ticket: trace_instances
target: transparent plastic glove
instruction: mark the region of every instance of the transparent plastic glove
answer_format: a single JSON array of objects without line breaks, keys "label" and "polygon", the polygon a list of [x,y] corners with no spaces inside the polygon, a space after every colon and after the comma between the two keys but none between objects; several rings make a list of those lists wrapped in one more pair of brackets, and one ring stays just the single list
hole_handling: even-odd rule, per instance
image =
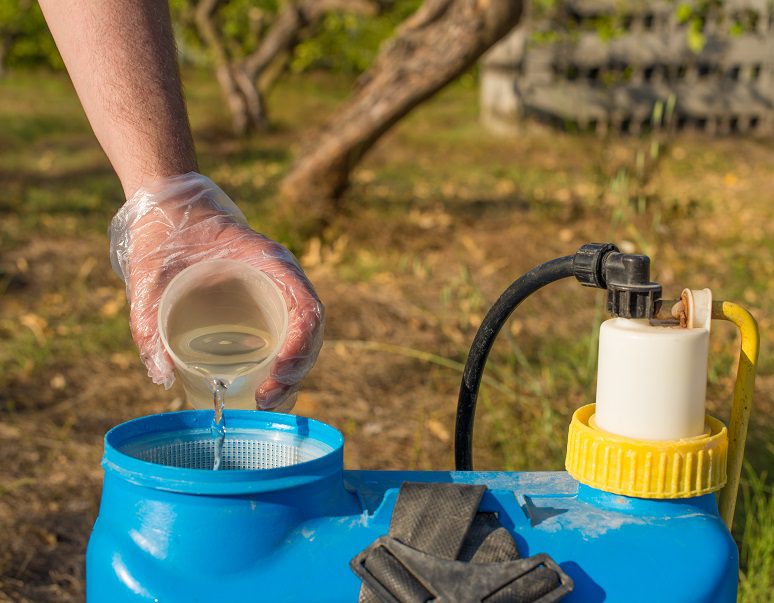
[{"label": "transparent plastic glove", "polygon": [[255,392],[258,408],[284,410],[292,408],[299,383],[313,365],[322,344],[324,308],[291,252],[281,245],[251,230],[242,213],[223,191],[207,178],[195,172],[159,180],[137,191],[116,214],[109,227],[111,258],[114,270],[124,280],[130,307],[131,332],[152,380],[169,388],[174,381],[173,364],[160,339],[157,324],[159,301],[167,285],[174,276],[187,267],[202,260],[226,258],[243,261],[260,269],[272,278],[282,292],[289,311],[288,336],[279,353],[271,375]]}]

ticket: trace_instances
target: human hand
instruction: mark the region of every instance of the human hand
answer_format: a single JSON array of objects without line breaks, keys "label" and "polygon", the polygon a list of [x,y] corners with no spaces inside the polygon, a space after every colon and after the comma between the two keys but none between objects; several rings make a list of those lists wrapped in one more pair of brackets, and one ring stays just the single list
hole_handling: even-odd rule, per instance
[{"label": "human hand", "polygon": [[206,259],[230,259],[242,261],[261,270],[271,278],[281,291],[289,311],[288,334],[269,377],[256,391],[257,406],[262,409],[288,410],[292,407],[300,381],[314,364],[322,343],[324,308],[292,253],[283,246],[250,229],[242,213],[221,189],[205,176],[192,172],[184,175],[164,178],[138,190],[117,213],[110,225],[111,259],[114,270],[125,280],[130,309],[131,332],[152,380],[169,388],[175,380],[173,364],[160,339],[157,318],[160,299],[167,285],[176,274],[193,264]]}]

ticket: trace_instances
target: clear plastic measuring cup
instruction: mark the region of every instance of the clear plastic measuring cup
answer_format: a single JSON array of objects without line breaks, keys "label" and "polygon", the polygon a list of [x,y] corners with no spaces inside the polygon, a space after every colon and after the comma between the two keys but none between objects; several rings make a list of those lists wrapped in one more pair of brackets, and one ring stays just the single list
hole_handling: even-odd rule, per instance
[{"label": "clear plastic measuring cup", "polygon": [[280,290],[268,276],[258,269],[239,261],[220,259],[202,261],[187,268],[174,277],[165,290],[160,301],[158,319],[160,338],[173,361],[190,403],[197,408],[212,408],[212,383],[215,378],[227,384],[226,403],[228,408],[256,409],[254,391],[268,376],[287,335],[288,310]]}]

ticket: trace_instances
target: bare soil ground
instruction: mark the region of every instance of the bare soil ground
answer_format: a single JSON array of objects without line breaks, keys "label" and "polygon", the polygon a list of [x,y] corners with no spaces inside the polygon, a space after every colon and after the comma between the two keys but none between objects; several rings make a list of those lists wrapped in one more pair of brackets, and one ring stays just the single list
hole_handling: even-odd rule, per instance
[{"label": "bare soil ground", "polygon": [[[511,280],[541,261],[571,252],[586,241],[608,240],[652,255],[656,277],[675,295],[683,286],[714,288],[717,297],[743,302],[758,316],[764,338],[771,340],[774,287],[774,158],[769,141],[700,138],[687,135],[665,141],[649,173],[638,173],[636,153],[651,148],[652,139],[599,140],[526,125],[520,137],[501,139],[481,131],[475,120],[475,90],[456,85],[408,120],[382,142],[359,171],[343,212],[315,237],[301,237],[276,216],[274,190],[309,115],[323,115],[347,87],[342,82],[325,78],[289,82],[274,96],[276,129],[255,141],[229,141],[215,86],[195,74],[189,76],[189,97],[203,168],[242,204],[255,228],[288,244],[297,252],[328,309],[326,343],[294,411],[330,423],[345,432],[347,467],[383,469],[449,469],[459,364],[486,309]],[[166,392],[148,381],[129,337],[122,285],[110,271],[104,229],[121,196],[61,76],[39,80],[18,76],[0,97],[0,238],[0,534],[0,601],[80,601],[84,594],[84,553],[100,498],[102,436],[124,419],[186,407],[179,385]],[[493,354],[491,373],[507,392],[485,389],[476,432],[478,463],[483,467],[560,468],[567,421],[573,409],[593,396],[595,326],[600,319],[599,295],[566,282],[528,302],[516,314]],[[765,345],[748,456],[757,474],[772,469],[771,429],[774,404],[774,364]],[[736,351],[734,333],[721,324],[713,338],[709,405],[720,417],[727,417]],[[41,85],[49,98],[45,104],[36,100]]]}]

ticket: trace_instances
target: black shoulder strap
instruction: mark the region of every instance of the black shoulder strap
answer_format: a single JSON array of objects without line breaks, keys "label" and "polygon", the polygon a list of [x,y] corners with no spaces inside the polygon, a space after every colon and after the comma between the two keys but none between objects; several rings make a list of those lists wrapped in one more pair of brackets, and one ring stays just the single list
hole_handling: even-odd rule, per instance
[{"label": "black shoulder strap", "polygon": [[495,514],[476,512],[487,486],[440,483],[403,483],[397,499],[388,534],[378,539],[351,561],[351,566],[364,582],[359,599],[359,603],[423,603],[430,600],[436,603],[478,603],[486,599],[486,603],[546,603],[557,601],[572,588],[572,581],[546,554],[520,560],[513,538],[500,524]]}]

